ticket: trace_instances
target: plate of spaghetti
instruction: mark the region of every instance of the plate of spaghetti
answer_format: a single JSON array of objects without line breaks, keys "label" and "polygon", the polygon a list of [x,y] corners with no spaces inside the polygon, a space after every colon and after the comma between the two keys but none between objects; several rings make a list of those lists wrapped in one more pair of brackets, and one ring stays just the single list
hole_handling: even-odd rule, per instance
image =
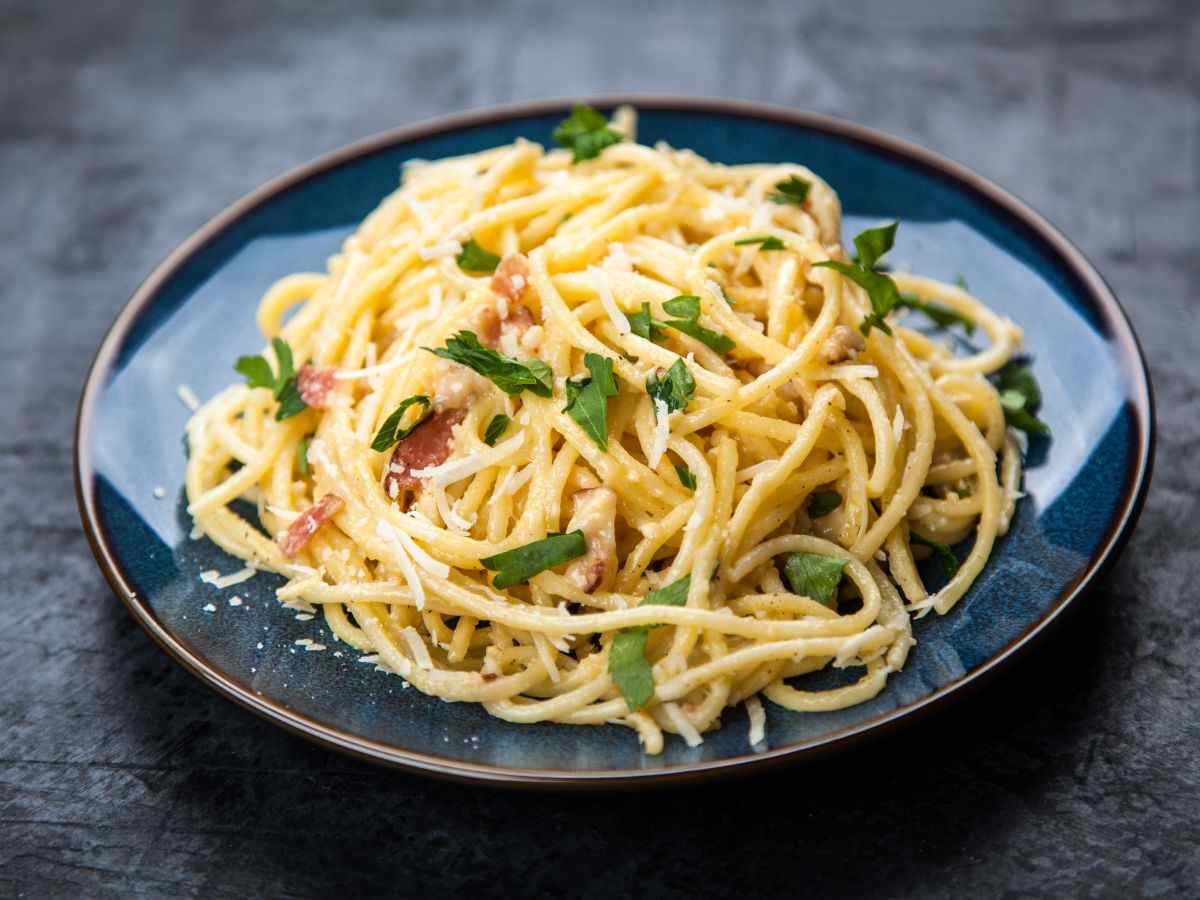
[{"label": "plate of spaghetti", "polygon": [[266,185],[214,219],[157,268],[126,308],[101,347],[81,399],[76,456],[81,513],[102,570],[140,623],[178,660],[221,693],[304,736],[369,758],[438,775],[487,781],[587,785],[678,779],[807,757],[886,729],[974,684],[1044,632],[1110,561],[1134,525],[1150,475],[1154,416],[1146,368],[1127,320],[1097,273],[1057,231],[1008,193],[936,154],[840,120],[745,103],[646,97],[532,104],[473,113],[397,130],[339,151]]}]

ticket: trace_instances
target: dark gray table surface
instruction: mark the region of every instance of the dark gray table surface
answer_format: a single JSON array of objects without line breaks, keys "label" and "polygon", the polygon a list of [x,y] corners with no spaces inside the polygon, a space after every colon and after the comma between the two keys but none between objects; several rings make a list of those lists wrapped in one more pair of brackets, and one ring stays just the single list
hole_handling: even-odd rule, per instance
[{"label": "dark gray table surface", "polygon": [[[1200,733],[1197,704],[1200,387],[1200,255],[1200,19],[1192,4],[1152,0],[768,3],[527,2],[508,6],[450,0],[400,5],[231,3],[0,3],[0,597],[0,894],[27,896],[441,894],[996,896],[1001,895],[1194,895],[1200,892]],[[763,99],[843,116],[907,137],[968,164],[1033,203],[1082,247],[1121,296],[1151,361],[1160,417],[1158,467],[1141,524],[1119,563],[1063,630],[969,701],[902,734],[836,760],[735,784],[632,796],[533,796],[443,784],[371,767],[287,736],[203,688],[150,643],[106,587],[80,530],[71,481],[72,423],[84,372],[106,328],[142,277],[198,225],[268,177],[360,136],[429,116],[514,99],[619,90],[679,92]]]}]

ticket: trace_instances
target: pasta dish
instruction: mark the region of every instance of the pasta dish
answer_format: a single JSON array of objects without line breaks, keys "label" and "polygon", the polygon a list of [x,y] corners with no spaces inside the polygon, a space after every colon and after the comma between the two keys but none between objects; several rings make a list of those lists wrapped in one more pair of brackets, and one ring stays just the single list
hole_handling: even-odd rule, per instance
[{"label": "pasta dish", "polygon": [[[638,145],[634,110],[619,108],[611,119],[581,106],[555,131],[556,150],[524,140],[459,158],[406,163],[400,186],[367,217],[322,272],[285,276],[262,297],[256,318],[268,347],[235,363],[241,379],[200,406],[188,424],[187,498],[197,531],[253,568],[281,574],[280,601],[319,613],[336,638],[428,695],[482,704],[490,714],[514,723],[619,724],[634,729],[647,753],[660,753],[667,733],[697,745],[730,706],[746,703],[752,744],[763,740],[763,697],[788,711],[829,711],[869,700],[906,664],[914,617],[948,613],[970,588],[1013,518],[1021,480],[1022,432],[1044,435],[1037,384],[1018,358],[1022,331],[965,289],[887,266],[897,223],[866,229],[843,248],[839,197],[817,174],[798,164],[722,165],[665,144]],[[818,688],[801,676],[827,669],[848,671]]]}]

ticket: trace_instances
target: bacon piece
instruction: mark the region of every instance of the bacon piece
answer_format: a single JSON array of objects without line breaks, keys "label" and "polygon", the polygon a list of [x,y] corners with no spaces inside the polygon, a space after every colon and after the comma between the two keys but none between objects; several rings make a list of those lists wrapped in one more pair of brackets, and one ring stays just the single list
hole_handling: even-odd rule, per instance
[{"label": "bacon piece", "polygon": [[310,364],[304,364],[296,374],[296,386],[301,397],[308,406],[318,409],[326,409],[328,395],[335,389],[335,369],[318,367]]},{"label": "bacon piece", "polygon": [[411,471],[441,464],[448,458],[453,446],[453,428],[464,420],[466,413],[465,409],[448,409],[434,414],[396,445],[384,477],[383,486],[389,498],[396,499],[401,489],[417,489],[421,482],[411,474]]},{"label": "bacon piece", "polygon": [[534,324],[534,318],[529,309],[522,305],[514,304],[508,308],[506,317],[502,317],[494,306],[486,305],[479,308],[472,317],[473,330],[481,343],[492,349],[500,348],[503,343],[507,352],[514,352],[523,336]]},{"label": "bacon piece", "polygon": [[603,585],[611,582],[616,572],[616,549],[615,522],[617,507],[617,494],[607,486],[577,492],[573,497],[575,509],[566,531],[581,530],[584,534],[587,549],[585,555],[574,560],[569,564],[565,572],[566,577],[587,593],[591,593]]},{"label": "bacon piece", "polygon": [[496,269],[491,282],[491,288],[494,293],[503,297],[512,304],[520,301],[529,285],[529,269],[527,260],[521,253],[507,255],[501,260]]},{"label": "bacon piece", "polygon": [[306,510],[292,522],[286,532],[279,540],[280,546],[285,556],[293,558],[303,549],[319,529],[335,515],[345,503],[340,496],[331,493],[325,495],[320,501]]}]

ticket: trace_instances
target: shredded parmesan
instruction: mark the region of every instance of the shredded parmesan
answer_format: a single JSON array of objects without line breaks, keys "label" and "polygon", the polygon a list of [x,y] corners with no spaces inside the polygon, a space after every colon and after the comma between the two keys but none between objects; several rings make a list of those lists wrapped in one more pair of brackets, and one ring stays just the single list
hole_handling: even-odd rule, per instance
[{"label": "shredded parmesan", "polygon": [[694,747],[704,742],[701,735],[679,706],[673,702],[663,703],[663,708],[668,718],[689,747]]},{"label": "shredded parmesan", "polygon": [[463,533],[468,532],[474,523],[473,518],[469,520],[459,514],[455,506],[451,505],[443,487],[434,484],[432,491],[439,514],[447,527]]},{"label": "shredded parmesan", "polygon": [[716,302],[727,305],[724,294],[718,283],[711,279],[705,279],[705,285],[707,289]]},{"label": "shredded parmesan", "polygon": [[665,402],[659,398],[655,398],[654,402],[655,420],[656,418],[654,435],[651,445],[647,451],[647,464],[652,470],[657,468],[666,450],[670,432],[669,419],[670,412]]},{"label": "shredded parmesan", "polygon": [[609,246],[607,255],[601,264],[604,268],[622,272],[633,272],[633,260],[622,243],[614,243]]},{"label": "shredded parmesan", "polygon": [[447,257],[460,255],[463,251],[462,245],[456,241],[444,241],[444,242],[420,248],[417,254],[424,260],[429,261]]},{"label": "shredded parmesan", "polygon": [[878,638],[879,634],[885,630],[882,626],[874,625],[864,631],[845,640],[836,654],[833,664],[835,668],[843,668],[849,666],[858,655],[863,646]]},{"label": "shredded parmesan", "polygon": [[230,598],[229,598],[228,602],[231,607],[238,607],[242,605],[243,601],[241,597],[236,595]]},{"label": "shredded parmesan", "polygon": [[606,313],[619,334],[627,334],[632,330],[626,315],[617,306],[610,289],[606,274],[600,269],[594,266],[589,266],[588,271],[594,288]]},{"label": "shredded parmesan", "polygon": [[533,633],[535,648],[541,662],[543,663],[552,682],[557,683],[560,679],[560,674],[555,661],[552,647],[544,635],[535,632]]},{"label": "shredded parmesan", "polygon": [[434,665],[428,649],[420,635],[413,626],[406,626],[401,632],[411,652],[416,665],[420,668],[428,670],[434,669]]},{"label": "shredded parmesan", "polygon": [[892,425],[892,429],[894,441],[898,445],[902,442],[903,434],[906,424],[902,407],[898,405]]},{"label": "shredded parmesan", "polygon": [[748,698],[745,703],[749,721],[749,733],[748,737],[751,747],[765,741],[765,711],[759,696],[755,694]]},{"label": "shredded parmesan", "polygon": [[514,495],[526,484],[530,481],[536,467],[536,463],[531,463],[519,470],[510,470],[506,476],[503,485],[496,490],[498,495]]},{"label": "shredded parmesan", "polygon": [[153,489],[153,496],[157,499],[161,499],[165,496],[166,492],[164,487],[160,486],[155,486]]},{"label": "shredded parmesan", "polygon": [[400,537],[402,533],[385,521],[381,520],[376,523],[376,534],[390,545],[394,551],[402,573],[413,594],[415,606],[419,610],[424,609],[426,596],[419,574]]},{"label": "shredded parmesan", "polygon": [[410,363],[413,359],[415,352],[410,350],[389,361],[370,367],[354,370],[340,370],[333,375],[336,380],[350,380],[368,378],[387,373]]},{"label": "shredded parmesan", "polygon": [[218,589],[223,589],[246,581],[254,576],[257,570],[247,565],[242,569],[224,576],[219,575],[218,570],[208,570],[200,573],[200,580]]},{"label": "shredded parmesan", "polygon": [[483,470],[499,464],[523,444],[526,434],[522,431],[512,438],[499,444],[493,448],[473,452],[471,456],[452,459],[435,466],[412,470],[411,474],[420,480],[431,479],[435,485],[445,486],[472,476]]},{"label": "shredded parmesan", "polygon": [[812,379],[835,380],[868,379],[877,378],[879,374],[876,366],[867,364],[847,364],[805,371],[801,373],[803,377]]},{"label": "shredded parmesan", "polygon": [[195,392],[187,384],[180,384],[177,388],[177,396],[190,411],[194,412],[199,409],[201,403]]}]

